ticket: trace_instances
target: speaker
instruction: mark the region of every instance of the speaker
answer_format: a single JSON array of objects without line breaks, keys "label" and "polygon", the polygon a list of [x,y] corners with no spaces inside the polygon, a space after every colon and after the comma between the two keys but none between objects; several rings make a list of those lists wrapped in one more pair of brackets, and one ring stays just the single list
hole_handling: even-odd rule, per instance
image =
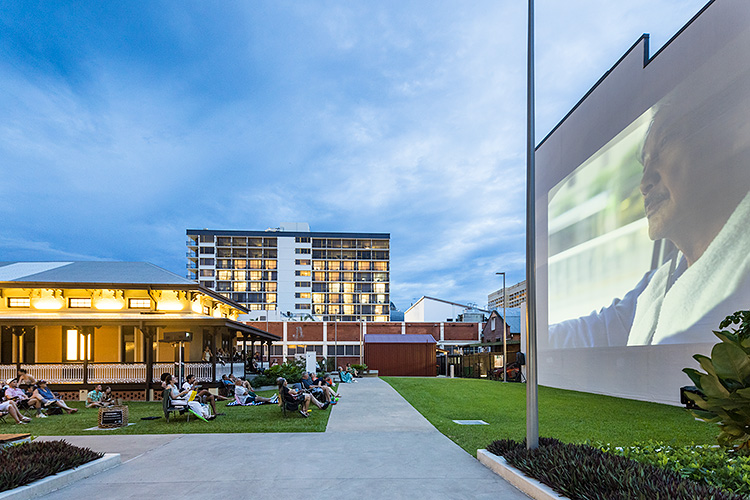
[{"label": "speaker", "polygon": [[516,355],[516,362],[520,365],[525,365],[525,354],[522,352],[517,352]]}]

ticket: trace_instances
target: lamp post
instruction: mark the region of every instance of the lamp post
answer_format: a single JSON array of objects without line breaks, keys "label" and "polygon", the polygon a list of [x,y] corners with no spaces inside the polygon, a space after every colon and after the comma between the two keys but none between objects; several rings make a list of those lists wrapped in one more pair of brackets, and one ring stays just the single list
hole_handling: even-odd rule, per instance
[{"label": "lamp post", "polygon": [[337,346],[337,333],[338,317],[336,317],[335,320],[335,344],[334,359],[334,363],[336,367],[336,371],[338,368],[337,355],[338,351]]},{"label": "lamp post", "polygon": [[535,160],[534,79],[534,0],[528,0],[527,63],[527,194],[526,257],[527,299],[527,396],[527,449],[538,449],[539,432],[538,419],[537,337],[536,310],[535,210]]},{"label": "lamp post", "polygon": [[507,363],[507,340],[506,329],[507,325],[506,304],[507,299],[506,286],[506,272],[497,272],[496,275],[503,275],[503,382],[507,382],[507,369],[506,371]]}]

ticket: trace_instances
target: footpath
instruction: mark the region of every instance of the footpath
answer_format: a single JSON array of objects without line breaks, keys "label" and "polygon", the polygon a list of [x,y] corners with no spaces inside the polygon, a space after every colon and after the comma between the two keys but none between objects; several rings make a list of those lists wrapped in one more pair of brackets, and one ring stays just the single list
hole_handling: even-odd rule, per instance
[{"label": "footpath", "polygon": [[52,500],[75,498],[129,499],[133,498],[190,499],[203,500],[244,498],[263,499],[497,499],[520,500],[529,498],[497,476],[438,431],[388,384],[378,378],[364,378],[353,384],[343,384],[338,387],[342,397],[339,404],[332,407],[326,433],[197,434],[180,435],[72,436],[63,438],[75,445],[89,447],[97,451],[122,453],[123,465],[83,480],[41,498]]}]

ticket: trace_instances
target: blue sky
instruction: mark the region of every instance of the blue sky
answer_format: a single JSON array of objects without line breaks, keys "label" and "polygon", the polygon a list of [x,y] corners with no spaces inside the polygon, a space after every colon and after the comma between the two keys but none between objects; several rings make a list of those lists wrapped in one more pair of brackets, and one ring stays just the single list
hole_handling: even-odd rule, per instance
[{"label": "blue sky", "polygon": [[[265,229],[286,221],[306,221],[317,231],[391,232],[392,300],[403,310],[421,294],[485,305],[488,294],[502,283],[496,271],[506,271],[509,285],[524,279],[525,147],[525,2],[507,0],[466,2],[415,1],[411,2],[208,2],[3,2],[0,17],[0,260],[146,260],[185,276],[186,228]],[[701,0],[635,0],[623,2],[537,0],[537,140],[541,140],[644,31],[650,33],[653,54],[706,3]]]}]

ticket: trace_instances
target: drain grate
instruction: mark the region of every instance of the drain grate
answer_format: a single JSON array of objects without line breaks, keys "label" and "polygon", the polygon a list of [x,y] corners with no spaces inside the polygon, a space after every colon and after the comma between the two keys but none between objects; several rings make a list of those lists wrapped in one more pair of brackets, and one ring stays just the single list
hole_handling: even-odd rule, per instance
[{"label": "drain grate", "polygon": [[453,420],[454,423],[461,425],[489,425],[488,423],[482,420]]}]

